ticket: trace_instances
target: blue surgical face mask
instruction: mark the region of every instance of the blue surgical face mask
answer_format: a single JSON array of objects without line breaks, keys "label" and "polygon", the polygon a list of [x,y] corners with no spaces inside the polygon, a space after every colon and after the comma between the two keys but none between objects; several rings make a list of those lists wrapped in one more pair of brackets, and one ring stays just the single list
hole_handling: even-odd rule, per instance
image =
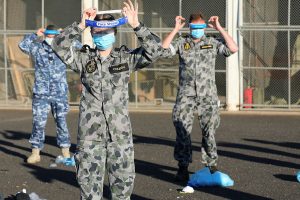
[{"label": "blue surgical face mask", "polygon": [[204,29],[191,29],[191,35],[192,37],[197,39],[201,38],[204,34]]},{"label": "blue surgical face mask", "polygon": [[54,38],[52,38],[46,37],[45,40],[47,44],[51,45]]},{"label": "blue surgical face mask", "polygon": [[106,50],[112,47],[114,42],[115,42],[115,37],[114,33],[110,33],[108,34],[94,34],[93,37],[93,41],[99,50]]}]

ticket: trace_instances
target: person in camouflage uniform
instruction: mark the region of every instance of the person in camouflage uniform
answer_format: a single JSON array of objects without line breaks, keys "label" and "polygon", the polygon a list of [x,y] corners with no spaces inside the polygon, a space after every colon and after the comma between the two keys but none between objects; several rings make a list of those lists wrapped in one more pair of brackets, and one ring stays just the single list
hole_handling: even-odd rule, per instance
[{"label": "person in camouflage uniform", "polygon": [[179,72],[179,86],[175,105],[173,111],[173,121],[176,131],[176,143],[174,152],[174,156],[178,163],[179,168],[175,178],[178,181],[184,181],[189,179],[188,166],[192,161],[191,133],[194,119],[194,112],[197,112],[200,123],[200,127],[202,131],[202,162],[210,168],[211,173],[217,170],[217,150],[215,138],[215,131],[218,126],[220,121],[219,112],[219,102],[217,94],[217,90],[215,80],[215,64],[216,54],[220,54],[227,57],[236,52],[238,48],[236,44],[233,40],[224,30],[220,24],[217,16],[210,17],[209,26],[219,31],[223,39],[216,39],[213,37],[205,36],[204,31],[206,25],[202,15],[200,14],[192,14],[189,21],[190,25],[190,34],[185,36],[181,36],[172,42],[173,39],[178,32],[185,24],[185,19],[180,16],[176,16],[176,24],[174,30],[164,39],[163,44],[164,52],[162,56],[167,57],[174,56],[177,52],[180,61]]},{"label": "person in camouflage uniform", "polygon": [[[31,56],[35,64],[35,79],[33,89],[32,105],[33,119],[33,130],[29,141],[32,146],[32,153],[27,160],[28,163],[35,163],[40,162],[40,150],[44,148],[45,134],[45,128],[48,114],[50,109],[55,120],[57,129],[57,144],[61,147],[63,156],[66,158],[70,158],[69,146],[70,148],[70,137],[67,126],[66,120],[66,116],[69,108],[68,103],[68,87],[66,79],[65,65],[55,53],[50,46],[55,34],[47,34],[43,28],[40,28],[36,34],[25,35],[24,39],[19,44],[19,48],[25,53]],[[57,32],[54,25],[49,25],[45,30]],[[45,40],[43,40],[44,34],[45,36]]]},{"label": "person in camouflage uniform", "polygon": [[113,16],[108,14],[100,15],[96,15],[96,9],[89,9],[84,11],[81,23],[75,23],[64,29],[62,33],[56,37],[52,47],[57,53],[70,67],[74,71],[79,73],[83,87],[80,103],[77,150],[75,157],[77,173],[77,180],[79,184],[81,192],[81,199],[98,200],[102,198],[104,177],[106,169],[108,173],[109,186],[111,193],[111,199],[130,199],[133,188],[135,176],[134,155],[132,131],[128,110],[128,85],[130,77],[130,72],[138,70],[151,64],[160,54],[162,48],[158,37],[150,32],[143,24],[138,21],[137,10],[129,0],[124,3],[123,13],[128,19],[128,23],[133,29],[140,43],[141,47],[130,51],[126,46],[114,49],[113,44],[115,40],[116,28],[100,28],[92,27],[91,32],[96,48],[92,49],[85,45],[81,51],[75,51],[70,45],[73,40],[80,37],[83,31],[86,27],[85,20],[90,19],[97,21],[106,20],[114,20]]}]

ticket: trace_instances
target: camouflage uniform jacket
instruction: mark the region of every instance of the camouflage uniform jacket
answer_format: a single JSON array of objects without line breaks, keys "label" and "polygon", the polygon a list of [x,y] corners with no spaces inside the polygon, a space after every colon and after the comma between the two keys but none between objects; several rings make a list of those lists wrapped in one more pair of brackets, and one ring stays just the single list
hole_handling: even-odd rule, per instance
[{"label": "camouflage uniform jacket", "polygon": [[48,44],[35,34],[28,34],[24,38],[19,44],[20,49],[25,53],[31,55],[35,64],[35,80],[33,90],[33,94],[38,96],[42,98],[49,97],[58,97],[67,98],[68,88],[66,77],[66,67],[65,65]]},{"label": "camouflage uniform jacket", "polygon": [[68,64],[72,70],[79,73],[83,87],[80,105],[79,134],[78,134],[79,146],[83,140],[96,141],[100,141],[104,139],[106,130],[102,130],[106,123],[112,141],[128,138],[131,134],[131,127],[127,109],[128,101],[128,85],[130,77],[130,72],[136,70],[140,69],[150,64],[159,56],[162,49],[158,42],[157,37],[149,31],[149,29],[142,25],[139,30],[135,32],[142,47],[133,50],[129,50],[124,46],[114,49],[109,56],[105,58],[101,58],[98,50],[85,50],[77,51],[70,45],[73,40],[77,39],[81,36],[82,30],[78,27],[78,23],[75,22],[64,30],[61,34],[56,37],[52,45],[57,54]]},{"label": "camouflage uniform jacket", "polygon": [[206,96],[217,97],[217,91],[215,81],[215,65],[216,55],[219,54],[226,56],[226,57],[231,55],[230,49],[226,46],[222,40],[216,39],[213,37],[203,36],[200,42],[194,43],[190,35],[182,36],[178,38],[172,42],[169,49],[165,49],[163,56],[166,57],[174,56],[177,53],[179,56],[179,88],[178,95],[193,96],[198,96],[202,97]]}]

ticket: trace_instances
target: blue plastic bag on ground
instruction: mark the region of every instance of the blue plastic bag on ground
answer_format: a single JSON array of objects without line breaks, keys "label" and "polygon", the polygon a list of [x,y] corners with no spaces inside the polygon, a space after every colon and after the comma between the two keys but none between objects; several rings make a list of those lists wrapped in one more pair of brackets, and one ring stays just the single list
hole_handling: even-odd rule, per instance
[{"label": "blue plastic bag on ground", "polygon": [[298,182],[300,182],[300,171],[298,171],[296,175],[297,177]]},{"label": "blue plastic bag on ground", "polygon": [[209,168],[207,167],[204,168],[194,173],[190,178],[188,182],[188,186],[194,187],[211,186],[216,186],[227,187],[232,186],[234,185],[234,181],[226,174],[223,173],[219,171],[214,172],[216,173],[211,174]]}]

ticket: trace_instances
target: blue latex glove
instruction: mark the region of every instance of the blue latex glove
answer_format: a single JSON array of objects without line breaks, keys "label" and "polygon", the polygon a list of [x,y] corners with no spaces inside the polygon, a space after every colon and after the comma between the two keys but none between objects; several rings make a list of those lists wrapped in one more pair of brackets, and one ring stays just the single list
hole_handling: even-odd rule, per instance
[{"label": "blue latex glove", "polygon": [[69,166],[75,166],[75,162],[74,157],[70,157],[72,158],[65,158],[64,161],[64,165]]},{"label": "blue latex glove", "polygon": [[297,177],[298,182],[300,182],[300,171],[298,171],[296,175]]},{"label": "blue latex glove", "polygon": [[64,157],[60,155],[60,156],[57,157],[55,162],[58,164],[64,164],[66,166],[75,166],[75,163],[74,156],[73,156],[69,158],[64,158]]},{"label": "blue latex glove", "polygon": [[234,185],[234,181],[226,174],[223,173],[219,171],[214,172],[216,173],[211,174],[209,169],[210,168],[206,167],[205,168],[198,171],[190,177],[188,184],[188,186],[194,187],[209,186],[218,186],[225,187],[232,186]]}]

